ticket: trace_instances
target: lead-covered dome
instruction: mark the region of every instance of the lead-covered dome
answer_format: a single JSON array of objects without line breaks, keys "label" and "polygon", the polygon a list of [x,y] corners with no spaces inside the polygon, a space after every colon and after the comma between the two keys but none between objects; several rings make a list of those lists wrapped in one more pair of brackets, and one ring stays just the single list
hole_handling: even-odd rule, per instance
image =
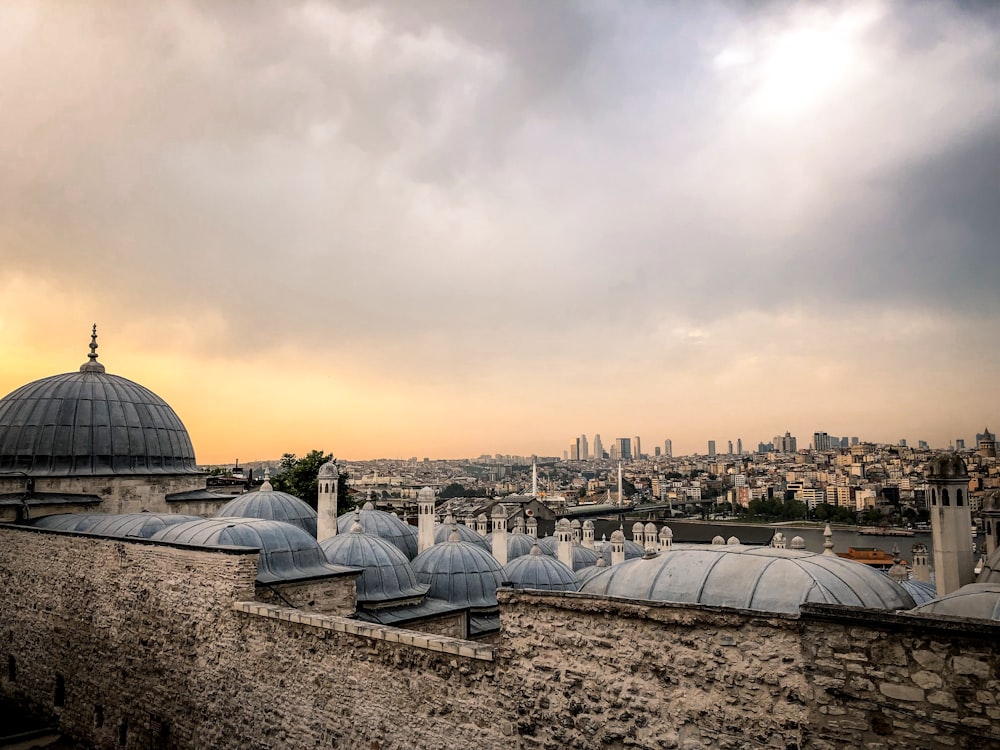
[{"label": "lead-covered dome", "polygon": [[363,569],[363,573],[356,579],[357,597],[359,604],[386,604],[394,601],[422,597],[427,593],[430,585],[418,581],[408,559],[398,548],[389,542],[374,535],[363,532],[359,520],[348,533],[339,533],[322,541],[320,546],[329,562],[336,564]]},{"label": "lead-covered dome", "polygon": [[[366,502],[360,512],[359,521],[364,533],[376,536],[389,542],[402,551],[407,558],[411,560],[417,555],[418,549],[416,529],[403,521],[393,513],[377,510],[371,502]],[[338,516],[337,523],[337,534],[344,534],[349,533],[355,520],[355,511],[349,511]]]},{"label": "lead-covered dome", "polygon": [[537,544],[534,544],[529,554],[520,556],[503,567],[504,579],[518,588],[563,591],[577,591],[579,586],[576,576],[570,568],[560,561],[542,553]]},{"label": "lead-covered dome", "polygon": [[583,593],[659,601],[729,607],[779,613],[797,613],[803,602],[826,603],[886,610],[911,609],[915,603],[909,593],[889,578],[863,564],[807,551],[731,545],[678,547],[653,557],[628,560],[590,578],[580,587]]},{"label": "lead-covered dome", "polygon": [[302,500],[288,493],[274,490],[269,481],[265,481],[258,490],[239,495],[225,505],[214,515],[218,518],[232,517],[261,519],[280,521],[295,525],[315,538],[317,531],[317,512]]},{"label": "lead-covered dome", "polygon": [[172,525],[153,535],[152,540],[196,545],[253,547],[260,550],[257,580],[263,584],[326,576],[358,571],[328,563],[316,539],[298,527],[279,521],[239,518],[212,518]]},{"label": "lead-covered dome", "polygon": [[430,585],[429,596],[462,606],[484,608],[497,606],[496,591],[504,580],[502,567],[491,555],[475,544],[461,541],[446,541],[432,546],[423,551],[413,560],[412,567],[419,581]]},{"label": "lead-covered dome", "polygon": [[915,614],[940,615],[988,620],[1000,620],[1000,584],[979,582],[966,585],[937,599],[921,605],[912,610]]},{"label": "lead-covered dome", "polygon": [[103,365],[97,362],[95,328],[88,362],[81,366],[80,371],[51,376],[22,386],[0,400],[0,473],[21,472],[37,477],[56,476],[182,474],[198,473],[192,443],[182,421],[165,401],[148,389],[123,377],[107,374]]},{"label": "lead-covered dome", "polygon": [[967,478],[968,475],[967,466],[964,460],[956,453],[945,453],[934,457],[930,463],[928,473],[928,478],[936,478],[940,479],[955,478]]}]

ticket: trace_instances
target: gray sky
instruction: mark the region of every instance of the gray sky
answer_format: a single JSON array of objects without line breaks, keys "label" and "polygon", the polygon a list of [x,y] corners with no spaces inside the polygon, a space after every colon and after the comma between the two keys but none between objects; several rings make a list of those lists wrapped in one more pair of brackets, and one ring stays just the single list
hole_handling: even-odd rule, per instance
[{"label": "gray sky", "polygon": [[[51,4],[14,1],[0,5],[0,135],[5,145],[0,181],[0,337],[30,362],[53,350],[68,370],[93,318],[102,326],[109,367],[167,396],[191,430],[201,459],[325,446],[341,455],[464,455],[487,451],[559,453],[573,434],[633,435],[703,451],[706,439],[756,441],[787,430],[946,442],[999,421],[997,332],[1000,309],[1000,5],[966,3],[794,3],[496,2]],[[251,404],[280,405],[288,392],[332,389],[295,418],[264,415],[254,442],[216,427]],[[24,364],[0,371],[7,389],[44,374]]]}]

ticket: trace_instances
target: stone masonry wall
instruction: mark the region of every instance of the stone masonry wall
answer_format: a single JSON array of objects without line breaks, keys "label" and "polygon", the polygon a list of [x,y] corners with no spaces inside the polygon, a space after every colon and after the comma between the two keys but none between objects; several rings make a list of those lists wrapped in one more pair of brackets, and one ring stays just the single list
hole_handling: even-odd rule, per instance
[{"label": "stone masonry wall", "polygon": [[[813,605],[796,617],[551,593],[501,590],[501,629],[494,657],[490,646],[253,601],[257,554],[240,548],[210,549],[103,538],[0,526],[0,693],[49,709],[65,730],[100,747],[163,748],[549,748],[867,748],[871,750],[998,747],[999,626]],[[63,678],[64,706],[54,706],[59,678]],[[14,681],[2,664],[14,658]]]}]

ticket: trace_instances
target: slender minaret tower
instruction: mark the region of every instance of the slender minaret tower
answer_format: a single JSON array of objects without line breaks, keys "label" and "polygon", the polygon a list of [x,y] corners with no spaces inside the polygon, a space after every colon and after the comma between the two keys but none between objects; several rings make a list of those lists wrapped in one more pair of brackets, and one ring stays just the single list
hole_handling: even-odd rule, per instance
[{"label": "slender minaret tower", "polygon": [[988,559],[1000,546],[1000,491],[994,490],[984,495],[981,512],[986,539],[986,555]]},{"label": "slender minaret tower", "polygon": [[434,516],[435,496],[433,489],[429,487],[424,487],[419,491],[417,500],[418,504],[418,552],[422,552],[435,545],[434,532],[435,520]]},{"label": "slender minaret tower", "polygon": [[321,541],[337,534],[338,490],[339,470],[334,457],[320,467],[317,477],[318,486],[317,503],[317,539]]},{"label": "slender minaret tower", "polygon": [[533,457],[532,464],[532,497],[538,497],[538,481],[537,466],[536,459]]},{"label": "slender minaret tower", "polygon": [[922,543],[916,543],[911,547],[912,567],[912,576],[913,580],[930,583],[930,571],[927,546]]},{"label": "slender minaret tower", "polygon": [[507,513],[503,504],[497,503],[494,507],[491,514],[492,526],[492,554],[501,566],[507,564],[508,551],[507,530],[506,526],[507,520]]},{"label": "slender minaret tower", "polygon": [[575,545],[579,545],[582,540],[582,525],[579,519],[573,519],[571,526],[572,540]]},{"label": "slender minaret tower", "polygon": [[582,546],[589,549],[595,549],[595,529],[593,521],[588,519],[583,522],[582,531]]},{"label": "slender minaret tower", "polygon": [[622,530],[618,529],[613,532],[611,536],[611,564],[614,565],[624,562],[625,558],[625,536]]},{"label": "slender minaret tower", "polygon": [[572,531],[570,523],[568,519],[563,518],[558,520],[556,524],[557,552],[558,559],[565,564],[572,570],[573,568],[573,548]]},{"label": "slender minaret tower", "polygon": [[618,506],[624,505],[623,488],[622,465],[619,460],[617,470],[617,477],[618,499]]},{"label": "slender minaret tower", "polygon": [[648,552],[658,552],[658,532],[654,523],[648,522],[644,528],[644,549]]},{"label": "slender minaret tower", "polygon": [[968,501],[968,485],[970,480],[964,460],[958,454],[942,454],[931,461],[927,482],[929,486],[935,580],[938,597],[943,596],[958,589],[974,580],[974,563],[971,534],[971,514]]}]

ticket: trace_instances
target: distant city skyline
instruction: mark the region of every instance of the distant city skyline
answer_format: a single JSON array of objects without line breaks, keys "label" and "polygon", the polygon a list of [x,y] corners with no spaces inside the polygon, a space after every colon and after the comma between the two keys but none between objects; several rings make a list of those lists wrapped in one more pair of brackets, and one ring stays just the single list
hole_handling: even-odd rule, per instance
[{"label": "distant city skyline", "polygon": [[668,437],[677,456],[742,439],[745,451],[789,430],[804,448],[816,432],[939,447],[1000,425],[999,254],[1000,136],[1000,4],[894,1],[823,3],[406,3],[202,4],[52,4],[27,0],[0,4],[0,135],[10,156],[0,176],[0,392],[80,366],[95,321],[107,371],[147,385],[174,407],[190,432],[199,462],[213,464],[321,449],[344,457],[468,457],[485,453],[562,455],[573,435],[600,433],[606,452],[623,436],[649,454]]}]

